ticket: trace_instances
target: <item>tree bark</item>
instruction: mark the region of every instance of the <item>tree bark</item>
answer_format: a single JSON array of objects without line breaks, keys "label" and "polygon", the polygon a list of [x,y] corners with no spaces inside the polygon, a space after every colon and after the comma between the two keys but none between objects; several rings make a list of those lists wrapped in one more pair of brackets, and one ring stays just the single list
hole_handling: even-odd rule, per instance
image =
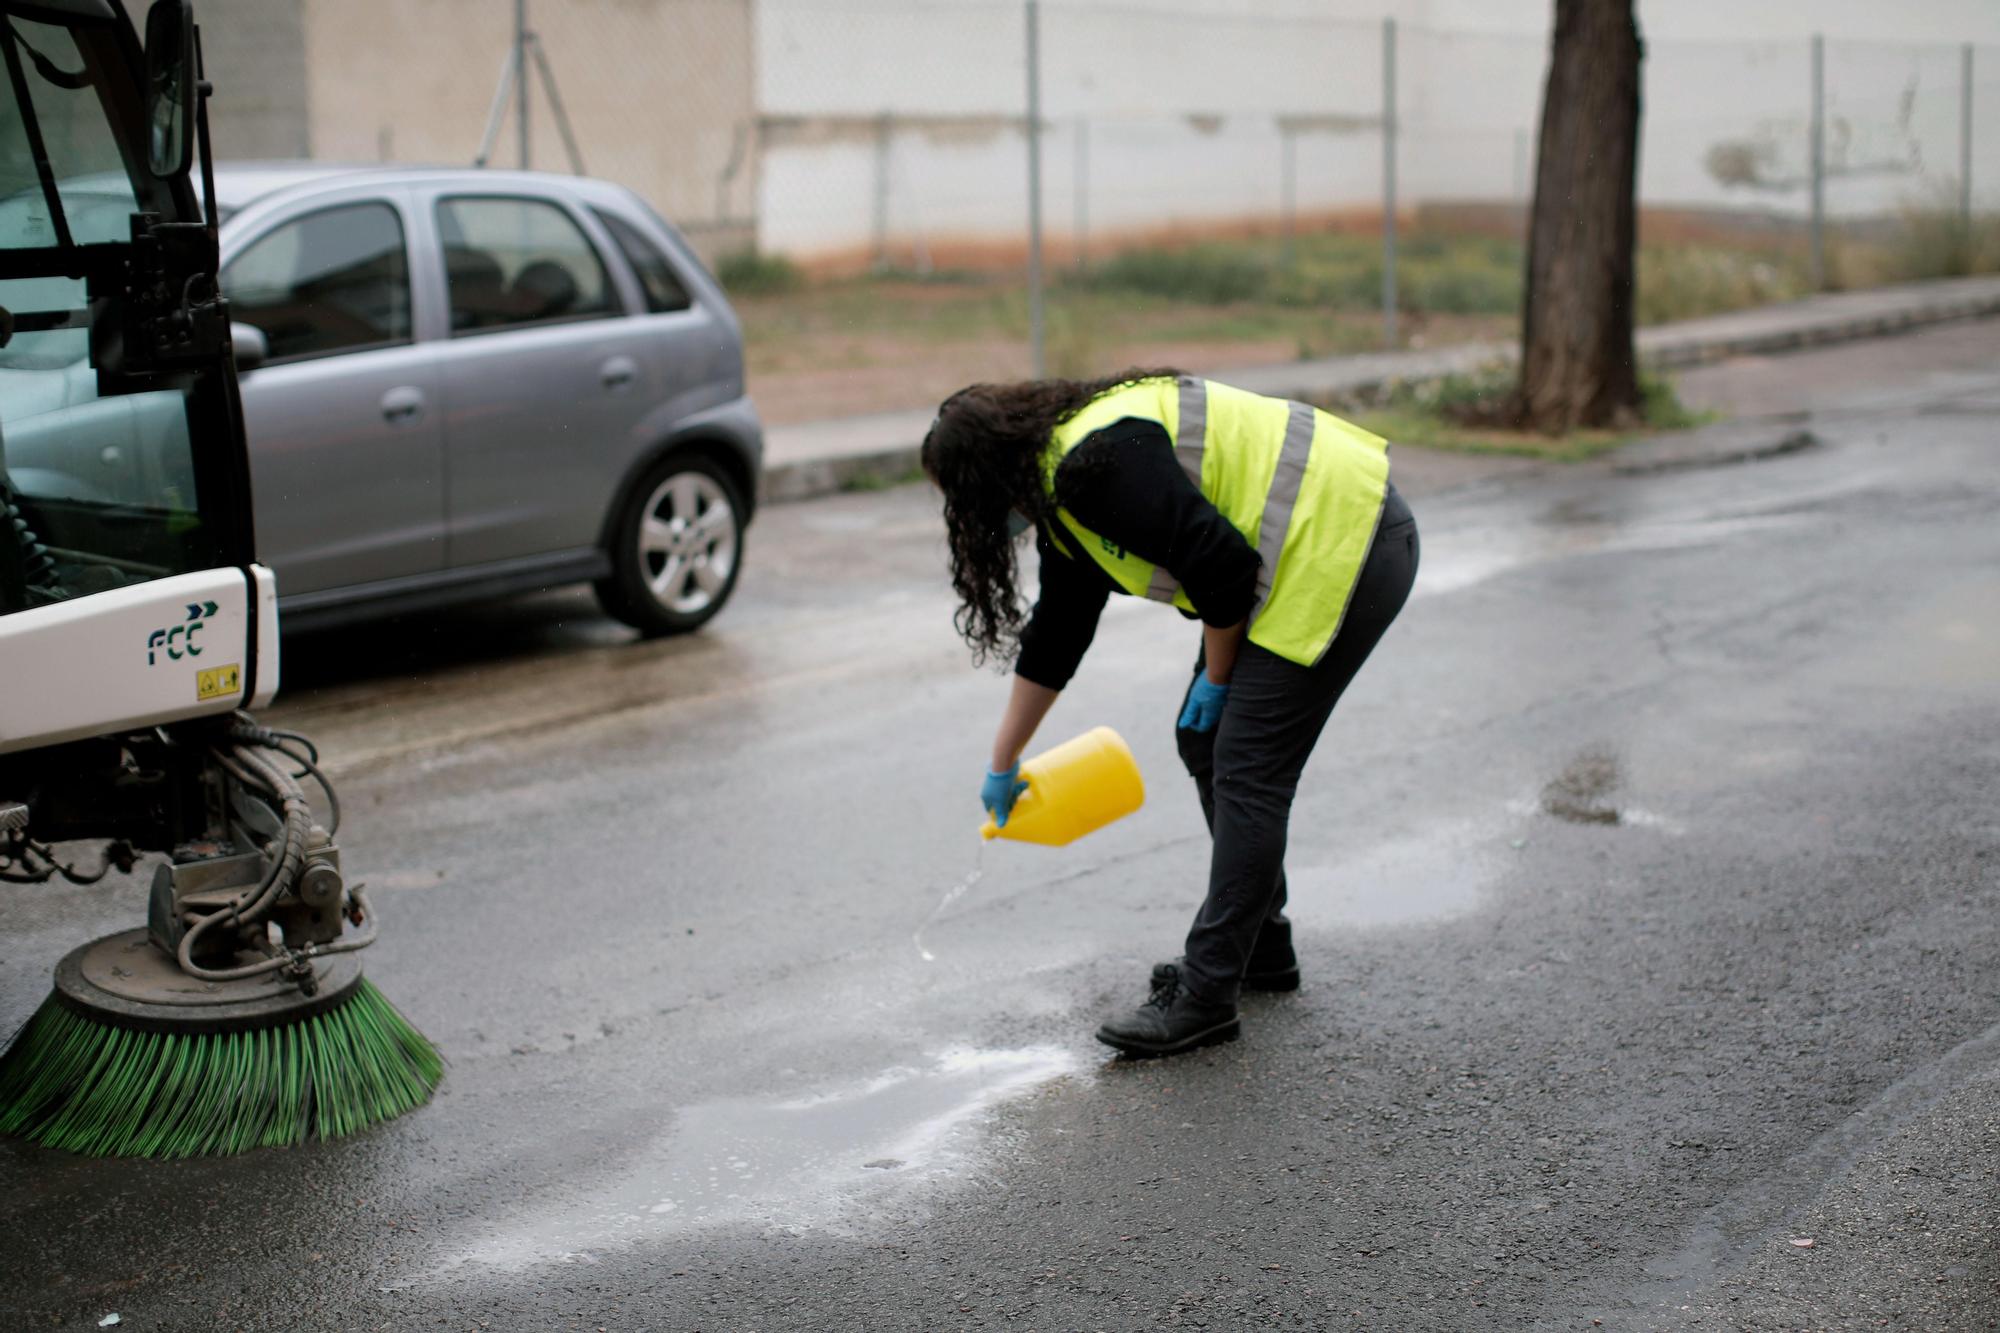
[{"label": "tree bark", "polygon": [[1542,114],[1535,196],[1530,225],[1517,412],[1521,425],[1554,435],[1581,427],[1623,426],[1637,420],[1641,403],[1633,335],[1633,313],[1641,43],[1631,0],[1556,0],[1552,52]]}]

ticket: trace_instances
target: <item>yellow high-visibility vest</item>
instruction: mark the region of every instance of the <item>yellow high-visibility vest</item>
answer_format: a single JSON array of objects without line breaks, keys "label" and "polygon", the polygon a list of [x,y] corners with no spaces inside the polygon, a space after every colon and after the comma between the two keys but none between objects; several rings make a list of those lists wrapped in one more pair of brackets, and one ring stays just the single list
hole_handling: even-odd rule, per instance
[{"label": "yellow high-visibility vest", "polygon": [[[1206,497],[1258,552],[1262,561],[1250,618],[1249,641],[1302,666],[1317,662],[1338,632],[1375,534],[1388,485],[1387,441],[1325,411],[1189,376],[1135,381],[1101,394],[1053,432],[1044,460],[1044,483],[1053,499],[1056,470],[1072,448],[1095,431],[1128,417],[1157,422],[1172,441],[1177,461]],[[1059,517],[1079,545],[1127,593],[1196,610],[1171,574],[1084,527],[1068,510],[1058,508]]]}]

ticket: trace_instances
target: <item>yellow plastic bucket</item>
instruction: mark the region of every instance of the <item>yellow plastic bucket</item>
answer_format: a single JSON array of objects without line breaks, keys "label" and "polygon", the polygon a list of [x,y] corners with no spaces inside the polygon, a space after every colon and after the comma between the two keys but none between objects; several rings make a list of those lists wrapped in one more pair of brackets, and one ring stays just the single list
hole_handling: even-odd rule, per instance
[{"label": "yellow plastic bucket", "polygon": [[1047,845],[1064,845],[1139,809],[1144,799],[1144,786],[1138,766],[1124,740],[1110,727],[1099,727],[1022,762],[1020,775],[1028,786],[1015,803],[1006,826],[1000,829],[990,816],[980,831],[985,839],[1002,838]]}]

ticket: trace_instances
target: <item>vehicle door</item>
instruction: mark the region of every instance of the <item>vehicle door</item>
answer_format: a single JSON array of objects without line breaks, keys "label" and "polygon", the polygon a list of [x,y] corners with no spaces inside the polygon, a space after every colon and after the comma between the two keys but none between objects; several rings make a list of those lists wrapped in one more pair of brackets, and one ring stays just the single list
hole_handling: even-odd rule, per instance
[{"label": "vehicle door", "polygon": [[590,211],[633,276],[642,312],[636,319],[643,331],[638,356],[643,369],[660,386],[654,402],[677,402],[681,413],[721,402],[742,393],[741,333],[733,318],[711,300],[694,295],[703,285],[688,270],[696,264],[681,246],[669,246],[661,234],[666,228],[635,200],[629,211],[609,205],[593,205]]},{"label": "vehicle door", "polygon": [[605,258],[570,204],[551,195],[444,193],[433,209],[448,293],[450,337],[442,367],[451,565],[455,568],[595,547],[611,492],[631,455],[639,423],[660,400],[663,387],[644,359],[645,321],[631,318]]},{"label": "vehicle door", "polygon": [[282,596],[422,575],[443,569],[445,558],[444,456],[435,348],[415,342],[408,232],[399,199],[387,193],[312,205],[263,225],[241,245],[233,244],[220,278],[236,321],[258,328],[269,348],[265,362],[240,378],[250,448],[259,557],[276,571]]}]

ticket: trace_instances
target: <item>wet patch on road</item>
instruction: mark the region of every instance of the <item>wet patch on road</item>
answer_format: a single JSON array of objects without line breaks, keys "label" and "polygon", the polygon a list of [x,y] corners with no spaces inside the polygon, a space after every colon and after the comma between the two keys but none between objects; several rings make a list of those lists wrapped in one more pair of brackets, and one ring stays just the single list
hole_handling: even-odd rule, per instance
[{"label": "wet patch on road", "polygon": [[1307,862],[1295,847],[1286,870],[1291,908],[1314,923],[1361,927],[1392,927],[1429,924],[1468,914],[1479,907],[1488,890],[1506,871],[1509,863],[1498,849],[1505,847],[1506,827],[1471,822],[1428,829],[1380,843],[1358,855],[1324,863]]},{"label": "wet patch on road", "polygon": [[983,1144],[979,1121],[989,1111],[1077,1069],[1077,1056],[1057,1047],[1033,1047],[1014,1050],[954,1050],[921,1068],[897,1067],[856,1085],[784,1099],[728,1099],[682,1108],[668,1133],[591,1196],[560,1200],[457,1255],[445,1269],[525,1268],[548,1263],[593,1263],[598,1255],[691,1227],[730,1224],[785,1231],[862,1229],[885,1191],[944,1186],[968,1177]]},{"label": "wet patch on road", "polygon": [[1700,549],[1747,537],[1799,527],[1807,521],[1805,510],[1832,499],[1843,499],[1857,493],[1854,487],[1844,486],[1829,494],[1799,496],[1787,510],[1776,509],[1616,518],[1605,516],[1580,503],[1552,508],[1541,522],[1449,529],[1433,537],[1427,535],[1413,597],[1420,599],[1462,591],[1515,571],[1550,562],[1586,556]]}]

